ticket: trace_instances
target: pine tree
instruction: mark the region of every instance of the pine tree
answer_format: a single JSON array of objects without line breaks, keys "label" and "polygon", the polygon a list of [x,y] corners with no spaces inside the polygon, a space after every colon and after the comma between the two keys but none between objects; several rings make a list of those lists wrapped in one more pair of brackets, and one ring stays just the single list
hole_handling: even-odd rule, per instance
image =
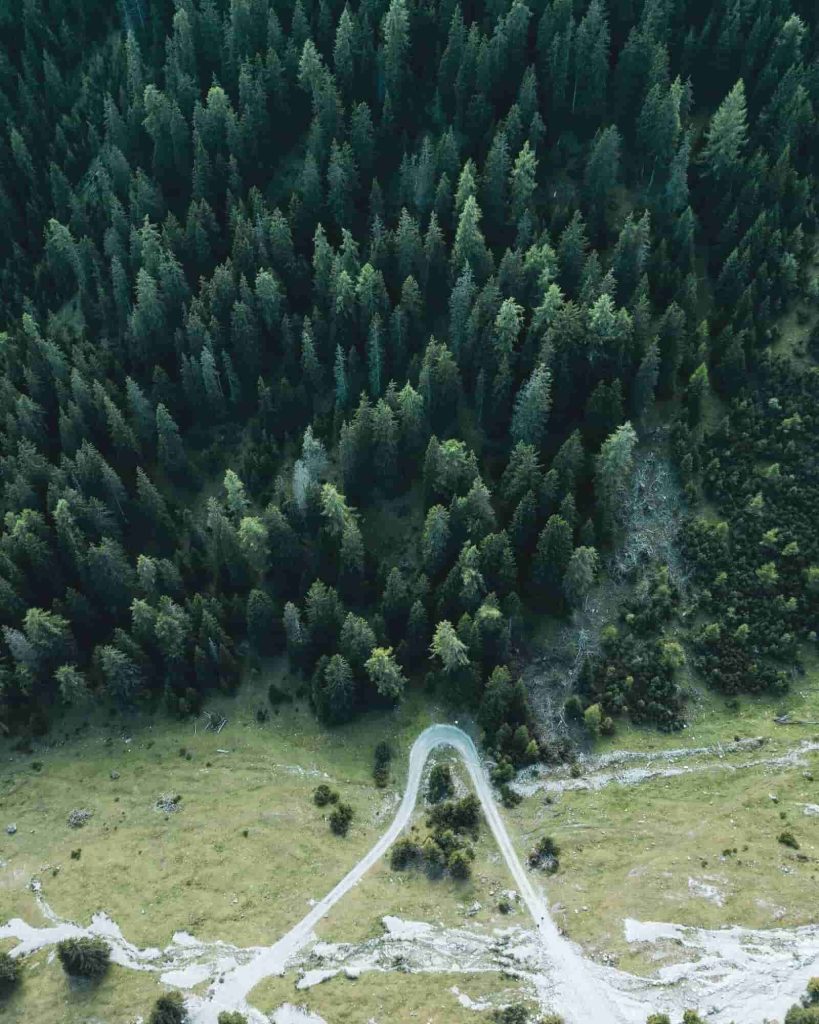
[{"label": "pine tree", "polygon": [[375,399],[381,395],[383,386],[383,352],[382,329],[380,316],[376,314],[373,318],[369,327],[367,345],[367,364],[370,395]]},{"label": "pine tree", "polygon": [[365,665],[366,671],[371,681],[380,695],[394,701],[400,699],[403,694],[407,681],[400,667],[396,661],[391,647],[374,647],[370,656]]},{"label": "pine tree", "polygon": [[457,278],[468,265],[477,283],[483,283],[492,271],[493,262],[480,227],[481,211],[474,196],[470,195],[464,203],[459,219],[452,251],[451,264],[453,277]]},{"label": "pine tree", "polygon": [[558,252],[560,267],[560,283],[570,294],[574,294],[579,286],[588,247],[588,242],[585,223],[579,210],[575,212],[571,220],[562,233],[559,242]]},{"label": "pine tree", "polygon": [[338,724],[349,720],[353,715],[355,696],[355,686],[351,669],[347,661],[340,655],[336,654],[318,667],[313,681],[312,700],[317,713],[322,720],[328,724]]},{"label": "pine tree", "polygon": [[599,561],[598,553],[594,547],[582,546],[574,549],[567,565],[563,580],[563,590],[569,603],[573,607],[580,607],[594,585]]},{"label": "pine tree", "polygon": [[548,418],[551,405],[551,374],[543,364],[537,366],[528,379],[521,387],[515,400],[510,432],[513,440],[517,443],[524,443],[539,449],[545,439],[548,426]]},{"label": "pine tree", "polygon": [[706,131],[706,139],[701,158],[706,168],[706,172],[719,183],[729,183],[737,179],[742,163],[743,152],[747,144],[748,131],[747,124],[747,113],[744,82],[741,78],[735,84],[712,118]]},{"label": "pine tree", "polygon": [[439,659],[445,672],[451,674],[469,664],[469,656],[466,646],[459,637],[455,629],[449,621],[443,620],[437,624],[430,648],[432,654]]},{"label": "pine tree", "polygon": [[578,27],[574,52],[574,83],[571,110],[590,117],[604,109],[608,76],[610,36],[605,8],[601,0],[592,0]]},{"label": "pine tree", "polygon": [[596,134],[586,166],[584,177],[584,188],[590,211],[590,221],[599,233],[605,226],[608,199],[619,183],[622,141],[620,133],[615,126],[609,126]]},{"label": "pine tree", "polygon": [[660,360],[657,339],[653,337],[639,365],[634,384],[632,403],[635,417],[639,419],[646,414],[654,400],[659,374]]},{"label": "pine tree", "polygon": [[572,532],[568,523],[559,515],[551,515],[539,536],[531,570],[533,582],[548,600],[554,603],[559,602],[562,594],[562,582],[572,551]]},{"label": "pine tree", "polygon": [[177,425],[164,404],[160,403],[156,409],[157,453],[160,464],[169,475],[177,477],[183,476],[187,468],[187,460]]},{"label": "pine tree", "polygon": [[537,166],[538,162],[528,140],[526,140],[516,158],[510,174],[511,211],[512,221],[517,224],[526,212],[531,210],[536,187]]},{"label": "pine tree", "polygon": [[389,7],[383,19],[381,28],[383,43],[383,65],[386,88],[395,110],[402,110],[405,97],[405,86],[409,63],[408,59],[410,45],[409,16],[404,0],[391,0]]},{"label": "pine tree", "polygon": [[636,434],[630,423],[626,422],[617,428],[604,442],[596,462],[595,485],[602,521],[607,532],[612,533],[626,498],[630,485],[635,456]]}]

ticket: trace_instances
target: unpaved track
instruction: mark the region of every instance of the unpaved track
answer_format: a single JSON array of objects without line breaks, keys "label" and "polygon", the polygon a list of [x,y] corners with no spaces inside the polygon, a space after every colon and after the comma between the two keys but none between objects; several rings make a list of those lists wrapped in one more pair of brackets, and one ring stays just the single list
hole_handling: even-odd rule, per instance
[{"label": "unpaved track", "polygon": [[560,934],[549,913],[545,899],[537,893],[518,857],[499,812],[475,745],[466,733],[453,725],[434,725],[422,731],[410,750],[408,777],[402,801],[390,826],[370,850],[313,909],[273,946],[259,951],[256,957],[226,974],[208,992],[205,998],[192,1000],[192,1017],[196,1024],[216,1024],[220,1010],[240,1008],[255,1020],[266,1020],[247,1005],[247,998],[252,989],[266,977],[283,973],[286,965],[310,940],[316,925],[364,876],[398,838],[410,821],[417,799],[424,766],[431,752],[439,747],[450,746],[460,755],[471,778],[488,824],[534,922],[552,967],[552,986],[554,1006],[570,1024],[621,1024],[624,1019],[600,991],[597,982],[577,948]]}]

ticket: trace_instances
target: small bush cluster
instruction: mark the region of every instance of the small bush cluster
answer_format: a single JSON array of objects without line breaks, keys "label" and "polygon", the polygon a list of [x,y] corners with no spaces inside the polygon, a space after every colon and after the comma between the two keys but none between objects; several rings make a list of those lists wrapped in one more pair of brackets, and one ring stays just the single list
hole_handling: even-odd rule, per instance
[{"label": "small bush cluster", "polygon": [[345,836],[349,830],[354,814],[352,807],[348,804],[340,801],[339,793],[332,789],[328,784],[322,783],[314,789],[313,798],[315,805],[321,808],[333,806],[328,819],[331,831],[336,835]]},{"label": "small bush cluster", "polygon": [[586,660],[579,679],[580,699],[574,695],[568,699],[565,708],[568,719],[582,719],[589,736],[610,735],[614,730],[614,716],[625,713],[634,721],[654,724],[664,731],[671,731],[682,727],[684,708],[683,698],[676,676],[685,661],[683,649],[669,631],[679,597],[666,565],[653,565],[639,580],[631,598],[624,603],[618,622],[608,626],[601,632],[601,653]]},{"label": "small bush cluster", "polygon": [[339,798],[338,793],[330,788],[327,784],[322,783],[314,789],[313,799],[316,806],[323,807],[329,804],[338,802]]},{"label": "small bush cluster", "polygon": [[423,867],[431,877],[439,877],[447,871],[455,879],[467,879],[471,873],[471,864],[474,858],[474,851],[467,839],[477,839],[480,820],[479,804],[476,797],[471,795],[461,800],[441,803],[433,807],[426,822],[431,832],[421,840],[408,836],[401,839],[393,845],[390,860],[393,870],[405,870],[411,867]]},{"label": "small bush cluster", "polygon": [[348,804],[343,802],[339,802],[332,811],[329,817],[329,823],[331,831],[336,835],[341,836],[346,836],[349,830],[354,814],[352,807]]},{"label": "small bush cluster", "polygon": [[443,802],[433,807],[429,812],[428,823],[434,830],[448,829],[458,833],[466,833],[476,840],[480,821],[480,807],[478,799],[473,793],[460,800]]},{"label": "small bush cluster", "polygon": [[698,445],[690,437],[683,446],[701,468],[697,478],[721,521],[691,515],[682,534],[686,554],[693,570],[701,622],[694,635],[695,667],[716,688],[729,695],[745,692],[783,692],[788,686],[787,668],[799,663],[799,641],[815,643],[819,596],[819,538],[815,526],[819,495],[819,480],[813,470],[819,432],[819,375],[766,353],[759,358],[751,388],[738,388],[719,427]]}]

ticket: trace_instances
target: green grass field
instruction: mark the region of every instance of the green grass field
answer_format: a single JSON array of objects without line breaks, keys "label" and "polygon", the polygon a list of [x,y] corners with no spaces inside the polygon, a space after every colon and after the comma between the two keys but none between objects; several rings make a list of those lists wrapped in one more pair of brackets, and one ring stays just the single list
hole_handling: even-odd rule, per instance
[{"label": "green grass field", "polygon": [[294,974],[266,980],[251,993],[251,1003],[266,1013],[286,1002],[304,1007],[321,1016],[331,1024],[360,1024],[373,1020],[384,1023],[397,1021],[416,1022],[420,1024],[470,1024],[486,1018],[460,1003],[453,987],[473,1001],[489,999],[494,1007],[511,1003],[522,1003],[532,1010],[536,1008],[528,993],[517,980],[491,973],[414,974],[370,972],[353,981],[341,975],[305,991],[296,991]]},{"label": "green grass field", "polygon": [[146,1018],[151,1005],[165,989],[151,973],[133,971],[113,966],[99,982],[68,981],[56,959],[49,960],[49,953],[41,952],[26,959],[22,980],[14,994],[0,1003],[0,1016],[5,1024],[57,1024],[98,1024],[130,1024],[140,1015]]},{"label": "green grass field", "polygon": [[[808,722],[819,720],[819,691],[813,672],[798,682],[785,700],[741,699],[738,710],[728,710],[722,698],[704,693],[692,709],[691,725],[681,733],[667,735],[636,727],[619,727],[616,735],[597,744],[595,753],[629,750],[658,753],[680,747],[711,747],[737,738],[766,737],[763,747],[734,753],[697,755],[675,761],[673,767],[688,766],[693,772],[629,785],[611,784],[599,790],[563,792],[547,805],[541,792],[530,797],[507,816],[524,851],[543,833],[555,836],[561,848],[561,871],[543,882],[558,919],[568,934],[593,952],[614,952],[624,968],[643,972],[657,969],[657,963],[625,945],[622,922],[627,917],[716,928],[726,924],[769,927],[805,924],[819,919],[819,817],[805,815],[805,804],[819,805],[819,752],[805,753],[804,764],[743,766],[752,761],[777,760],[804,740],[819,740],[817,725],[777,725],[773,717],[783,711]],[[777,835],[790,827],[801,845],[797,852],[777,842]],[[663,768],[659,756],[653,767]]]},{"label": "green grass field", "polygon": [[[163,946],[178,929],[243,945],[273,943],[362,856],[390,821],[402,790],[409,747],[420,730],[445,714],[415,693],[396,712],[370,715],[349,726],[329,731],[319,725],[303,702],[285,706],[260,725],[254,711],[265,703],[269,676],[211,704],[230,719],[219,735],[158,715],[125,721],[100,717],[69,719],[26,754],[0,743],[0,859],[0,921],[16,916],[42,925],[29,884],[38,877],[46,900],[59,915],[86,924],[95,910],[108,912],[132,943]],[[627,787],[614,784],[598,792],[566,792],[549,806],[539,793],[506,815],[522,857],[541,833],[554,834],[562,848],[560,873],[542,882],[565,930],[592,952],[615,952],[622,967],[644,972],[658,965],[624,943],[622,921],[627,916],[711,927],[727,923],[762,926],[798,924],[819,918],[819,819],[802,814],[804,803],[819,804],[819,785],[794,766],[738,768],[747,759],[774,758],[819,730],[813,725],[778,726],[772,719],[781,710],[808,722],[819,719],[819,693],[812,670],[783,701],[741,699],[738,711],[713,694],[698,693],[687,730],[670,736],[621,724],[615,736],[600,743],[596,752],[709,746],[738,737],[766,736],[764,748],[723,757],[694,756],[682,763],[708,765],[708,770]],[[319,925],[320,938],[355,942],[379,934],[385,913],[452,926],[469,922],[490,927],[525,921],[521,909],[503,918],[496,905],[510,881],[492,840],[483,830],[470,881],[430,880],[418,871],[395,873],[382,861]],[[123,1022],[144,1011],[161,989],[154,975],[115,970],[96,988],[76,989],[44,952],[27,960],[20,992],[2,1008],[11,1021],[41,1020]],[[443,978],[369,975],[354,983],[339,979],[293,999],[293,977],[266,982],[260,991],[307,1004],[333,1024],[391,1010],[390,1021],[460,1020],[465,1013]],[[348,838],[334,838],[311,793],[319,781],[328,781],[354,806],[356,816]],[[387,738],[395,751],[388,788],[376,789],[371,772],[374,745]],[[499,976],[475,975],[463,989],[475,1000],[506,985]],[[168,816],[153,808],[162,793],[181,793],[180,812]],[[94,815],[82,829],[71,829],[65,820],[74,807],[87,807]],[[786,825],[793,829],[801,848],[792,851],[775,840]],[[819,780],[819,756],[811,754],[810,769]],[[13,821],[19,832],[7,837],[4,825]],[[357,999],[365,1016],[353,1017]]]},{"label": "green grass field", "polygon": [[[353,725],[329,731],[320,727],[304,703],[288,705],[262,725],[255,721],[255,708],[263,704],[266,688],[246,687],[238,697],[213,702],[230,720],[220,735],[162,717],[109,725],[94,721],[61,744],[54,735],[24,756],[3,744],[0,780],[4,820],[18,825],[17,836],[0,835],[0,857],[7,862],[0,892],[0,919],[20,915],[38,924],[28,884],[34,876],[41,880],[45,899],[59,915],[84,923],[95,910],[103,910],[119,923],[127,939],[142,945],[165,945],[175,930],[186,929],[203,939],[219,938],[242,945],[270,942],[302,916],[310,898],[321,896],[369,847],[390,817],[404,776],[406,754],[413,738],[431,719],[430,706],[412,697],[395,713],[367,716]],[[342,839],[330,834],[325,811],[314,806],[311,794],[319,781],[329,781],[356,810],[349,836]],[[373,748],[380,739],[389,739],[396,753],[390,787],[376,790],[371,774]],[[153,809],[157,797],[165,793],[181,794],[179,813],[167,815]],[[67,827],[67,814],[77,806],[93,810],[93,817],[81,830]],[[79,861],[69,855],[80,848]]]}]

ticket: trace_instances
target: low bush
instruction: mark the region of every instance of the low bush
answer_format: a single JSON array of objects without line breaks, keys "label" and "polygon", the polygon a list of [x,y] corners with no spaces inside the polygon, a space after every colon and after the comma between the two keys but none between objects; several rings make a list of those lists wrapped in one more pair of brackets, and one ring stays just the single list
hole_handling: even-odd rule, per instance
[{"label": "low bush", "polygon": [[0,992],[6,991],[10,989],[16,984],[19,979],[20,971],[20,960],[12,957],[8,952],[2,951],[0,954]]},{"label": "low bush", "polygon": [[542,836],[530,853],[528,859],[530,867],[535,868],[544,868],[551,873],[557,872],[559,865],[559,847],[552,837],[548,836]]},{"label": "low bush", "polygon": [[392,752],[389,745],[386,741],[382,741],[377,744],[374,752],[373,775],[376,785],[380,788],[386,787],[389,777],[389,765],[392,758]]},{"label": "low bush", "polygon": [[494,1011],[493,1016],[493,1021],[497,1024],[529,1024],[531,1017],[527,1008],[521,1004],[513,1004]]},{"label": "low bush", "polygon": [[799,843],[794,834],[790,829],[784,829],[777,837],[778,842],[783,845],[796,850],[800,849]]},{"label": "low bush", "polygon": [[148,1024],[187,1024],[189,1018],[182,994],[178,992],[172,992],[158,998],[155,1003],[148,1019]]},{"label": "low bush", "polygon": [[451,771],[448,765],[442,764],[435,764],[432,768],[430,774],[427,789],[427,799],[432,803],[437,803],[452,796],[454,788]]},{"label": "low bush", "polygon": [[393,870],[400,871],[404,870],[414,864],[418,863],[423,857],[422,850],[418,843],[408,837],[400,838],[393,846],[390,855],[390,865]]},{"label": "low bush", "polygon": [[503,806],[508,809],[512,809],[518,806],[522,800],[522,796],[511,788],[507,783],[500,786],[500,793]]},{"label": "low bush", "polygon": [[291,695],[278,688],[275,684],[271,683],[268,690],[268,698],[271,705],[276,706],[287,703],[291,703],[292,699]]},{"label": "low bush", "polygon": [[465,850],[460,848],[453,851],[447,859],[447,866],[453,878],[460,880],[464,880],[469,878],[471,873],[471,865],[469,856]]},{"label": "low bush", "polygon": [[91,978],[101,977],[108,968],[110,961],[110,947],[102,938],[85,938],[65,939],[57,945],[57,951],[58,957],[65,972],[72,976]]}]

